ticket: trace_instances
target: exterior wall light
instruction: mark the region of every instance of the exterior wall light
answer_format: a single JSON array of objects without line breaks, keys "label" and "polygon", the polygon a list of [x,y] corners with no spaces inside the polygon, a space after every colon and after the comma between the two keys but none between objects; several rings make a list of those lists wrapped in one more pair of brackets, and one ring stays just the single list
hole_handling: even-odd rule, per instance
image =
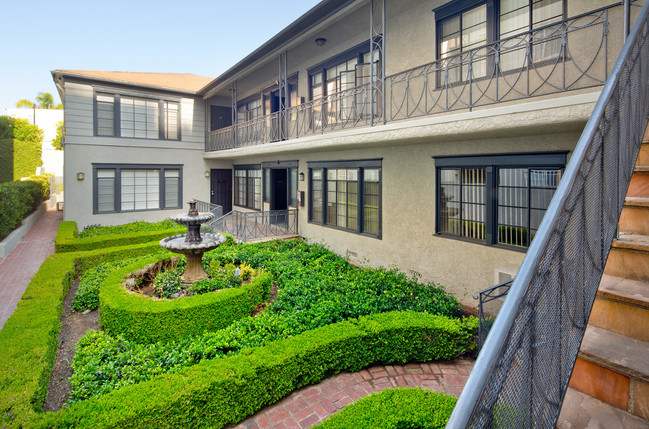
[{"label": "exterior wall light", "polygon": [[85,174],[82,172],[78,172],[77,175],[77,180],[82,181],[85,179]]},{"label": "exterior wall light", "polygon": [[205,178],[210,178],[210,173],[209,171],[206,171],[204,172]]},{"label": "exterior wall light", "polygon": [[305,179],[305,175],[302,171],[300,174],[299,172],[299,181],[304,181]]},{"label": "exterior wall light", "polygon": [[316,45],[319,46],[324,46],[326,42],[326,38],[316,38],[315,41]]}]

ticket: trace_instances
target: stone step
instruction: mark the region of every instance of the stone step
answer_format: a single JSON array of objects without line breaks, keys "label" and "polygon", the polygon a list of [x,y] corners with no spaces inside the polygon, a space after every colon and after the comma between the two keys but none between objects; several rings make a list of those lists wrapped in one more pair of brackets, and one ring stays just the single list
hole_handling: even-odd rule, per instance
[{"label": "stone step", "polygon": [[556,427],[558,429],[604,428],[646,429],[649,423],[645,420],[589,396],[573,388],[568,388],[566,393],[561,411]]},{"label": "stone step", "polygon": [[594,398],[649,421],[649,360],[647,356],[649,352],[649,342],[643,341],[594,326],[588,326],[582,342],[580,351],[570,381],[570,386]]},{"label": "stone step", "polygon": [[641,235],[649,235],[649,198],[631,197],[626,197],[619,221],[619,229],[621,233]]},{"label": "stone step", "polygon": [[649,282],[645,282],[607,275],[603,275],[589,321],[589,325],[607,329],[617,333],[641,340],[649,342],[649,304]]},{"label": "stone step", "polygon": [[608,258],[604,273],[613,276],[622,277],[633,280],[645,281],[649,281],[649,236],[630,234],[620,234],[619,238],[613,241]]},{"label": "stone step", "polygon": [[636,165],[641,166],[645,166],[649,165],[649,140],[647,140],[645,135],[645,139],[642,144],[640,150],[636,163]]},{"label": "stone step", "polygon": [[626,197],[634,197],[649,198],[649,166],[636,166],[630,182]]}]

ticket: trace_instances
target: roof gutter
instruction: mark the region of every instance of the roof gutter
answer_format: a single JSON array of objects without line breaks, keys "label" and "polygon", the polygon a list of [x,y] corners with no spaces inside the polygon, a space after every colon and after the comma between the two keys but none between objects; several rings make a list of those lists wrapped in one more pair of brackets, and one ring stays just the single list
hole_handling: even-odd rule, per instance
[{"label": "roof gutter", "polygon": [[203,88],[196,93],[205,97],[212,96],[223,85],[241,71],[254,64],[272,52],[309,30],[314,26],[324,21],[338,12],[347,6],[355,2],[357,0],[324,0],[315,6],[243,59],[226,71]]}]

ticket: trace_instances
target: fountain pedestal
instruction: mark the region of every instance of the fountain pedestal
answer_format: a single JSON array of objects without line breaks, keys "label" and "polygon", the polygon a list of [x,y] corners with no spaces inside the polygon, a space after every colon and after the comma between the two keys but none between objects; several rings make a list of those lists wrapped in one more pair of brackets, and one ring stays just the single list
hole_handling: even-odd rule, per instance
[{"label": "fountain pedestal", "polygon": [[187,234],[164,238],[160,241],[159,245],[175,253],[185,254],[187,265],[184,273],[181,277],[182,283],[193,283],[199,280],[203,280],[209,278],[202,266],[202,256],[204,253],[214,249],[226,241],[226,237],[220,234],[200,233],[200,225],[214,217],[213,213],[198,213],[196,210],[196,201],[187,202],[190,207],[189,213],[175,216],[169,218],[177,223],[187,227]]}]

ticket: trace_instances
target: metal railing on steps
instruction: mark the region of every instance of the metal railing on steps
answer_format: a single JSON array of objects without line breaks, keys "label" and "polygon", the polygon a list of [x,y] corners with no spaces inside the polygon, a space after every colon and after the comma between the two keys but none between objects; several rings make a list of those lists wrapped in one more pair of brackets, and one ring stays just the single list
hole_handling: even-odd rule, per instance
[{"label": "metal railing on steps", "polygon": [[448,423],[446,428],[554,428],[556,424],[612,242],[649,115],[649,2],[645,2],[569,162],[559,186],[514,281]]},{"label": "metal railing on steps", "polygon": [[230,212],[219,218],[213,220],[210,224],[213,232],[218,233],[223,233],[232,235],[235,239],[245,241],[274,237],[279,237],[298,234],[297,222],[298,224],[297,209],[289,209],[287,210],[277,210],[253,212],[243,212],[236,210]]}]

